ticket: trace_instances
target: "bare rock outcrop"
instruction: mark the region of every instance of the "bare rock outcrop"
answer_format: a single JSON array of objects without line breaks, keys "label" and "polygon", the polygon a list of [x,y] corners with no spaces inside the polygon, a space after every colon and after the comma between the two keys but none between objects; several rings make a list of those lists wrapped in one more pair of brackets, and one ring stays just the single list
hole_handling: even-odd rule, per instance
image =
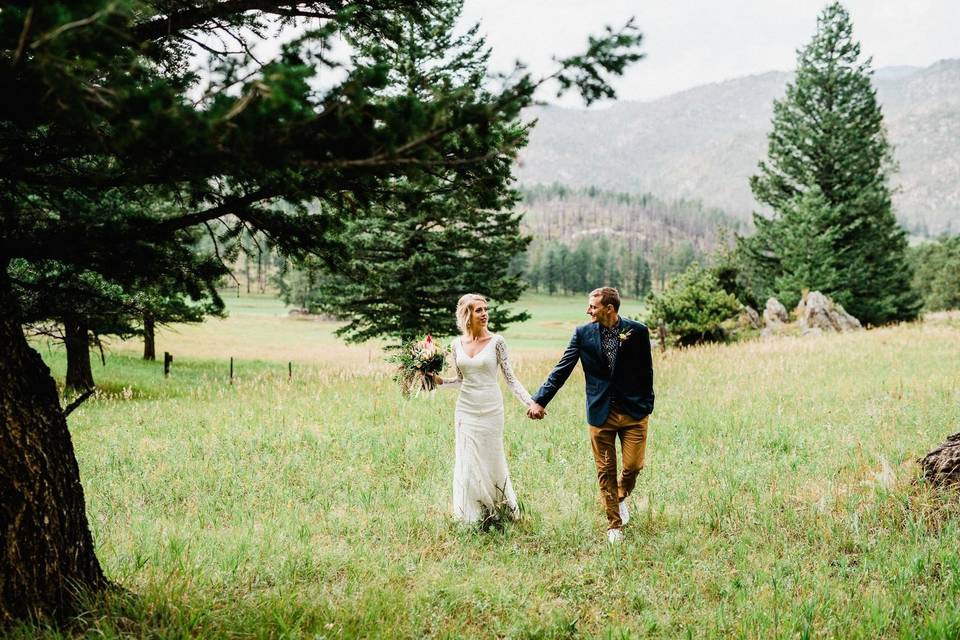
[{"label": "bare rock outcrop", "polygon": [[960,481],[960,431],[949,436],[946,441],[931,451],[919,461],[924,479],[937,486],[957,485]]},{"label": "bare rock outcrop", "polygon": [[756,310],[749,306],[744,306],[738,317],[738,325],[745,328],[757,329],[761,328],[761,320],[760,316]]},{"label": "bare rock outcrop", "polygon": [[767,300],[763,315],[764,325],[768,326],[787,323],[789,319],[786,308],[775,298],[772,297]]},{"label": "bare rock outcrop", "polygon": [[861,329],[862,326],[858,319],[847,313],[841,305],[833,301],[819,291],[805,292],[794,312],[803,335],[818,335],[825,332],[843,332]]}]

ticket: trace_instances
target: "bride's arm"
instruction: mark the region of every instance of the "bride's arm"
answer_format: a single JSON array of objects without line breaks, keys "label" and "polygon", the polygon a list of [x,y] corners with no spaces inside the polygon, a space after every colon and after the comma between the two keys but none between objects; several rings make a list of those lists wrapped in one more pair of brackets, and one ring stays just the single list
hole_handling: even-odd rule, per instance
[{"label": "bride's arm", "polygon": [[451,345],[449,361],[456,374],[456,377],[448,378],[444,378],[436,374],[434,379],[437,385],[450,389],[458,388],[462,385],[463,379],[462,371],[460,369],[457,363],[456,352],[455,348]]},{"label": "bride's arm", "polygon": [[530,395],[519,380],[515,376],[510,363],[505,343],[502,337],[497,336],[495,345],[498,363],[509,389],[526,408],[532,403],[532,399]]}]

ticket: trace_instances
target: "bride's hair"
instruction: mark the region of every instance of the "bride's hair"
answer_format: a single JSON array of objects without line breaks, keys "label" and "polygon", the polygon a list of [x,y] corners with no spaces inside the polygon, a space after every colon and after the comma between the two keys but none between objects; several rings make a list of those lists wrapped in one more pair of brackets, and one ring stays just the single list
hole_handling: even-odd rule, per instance
[{"label": "bride's hair", "polygon": [[456,321],[458,329],[463,336],[467,334],[469,325],[473,315],[473,310],[476,302],[487,302],[486,298],[478,294],[469,293],[464,295],[458,300],[456,311]]}]

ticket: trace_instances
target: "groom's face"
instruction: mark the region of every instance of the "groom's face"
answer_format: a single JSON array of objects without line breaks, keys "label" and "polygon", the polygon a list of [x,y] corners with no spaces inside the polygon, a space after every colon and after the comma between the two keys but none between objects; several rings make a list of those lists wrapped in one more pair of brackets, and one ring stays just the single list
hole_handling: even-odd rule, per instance
[{"label": "groom's face", "polygon": [[594,296],[588,296],[588,302],[587,313],[593,322],[600,322],[602,323],[608,320],[613,312],[613,308],[612,305],[603,306],[601,302],[601,296],[598,295]]}]

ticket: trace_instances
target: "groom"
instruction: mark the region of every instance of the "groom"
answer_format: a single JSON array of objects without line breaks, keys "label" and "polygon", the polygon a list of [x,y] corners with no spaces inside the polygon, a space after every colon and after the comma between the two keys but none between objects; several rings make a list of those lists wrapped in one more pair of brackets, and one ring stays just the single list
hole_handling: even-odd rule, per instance
[{"label": "groom", "polygon": [[[590,292],[587,310],[592,322],[577,328],[560,360],[549,375],[546,381],[534,395],[528,413],[529,418],[540,419],[546,414],[544,408],[563,385],[578,362],[582,363],[586,384],[586,404],[589,429],[601,493],[609,523],[608,538],[610,542],[619,542],[622,538],[621,527],[630,519],[625,500],[633,490],[638,472],[643,468],[649,415],[654,407],[653,374],[649,332],[644,324],[619,317],[620,297],[616,288],[604,287]],[[616,440],[619,436],[624,465],[618,479],[617,468]]]}]

